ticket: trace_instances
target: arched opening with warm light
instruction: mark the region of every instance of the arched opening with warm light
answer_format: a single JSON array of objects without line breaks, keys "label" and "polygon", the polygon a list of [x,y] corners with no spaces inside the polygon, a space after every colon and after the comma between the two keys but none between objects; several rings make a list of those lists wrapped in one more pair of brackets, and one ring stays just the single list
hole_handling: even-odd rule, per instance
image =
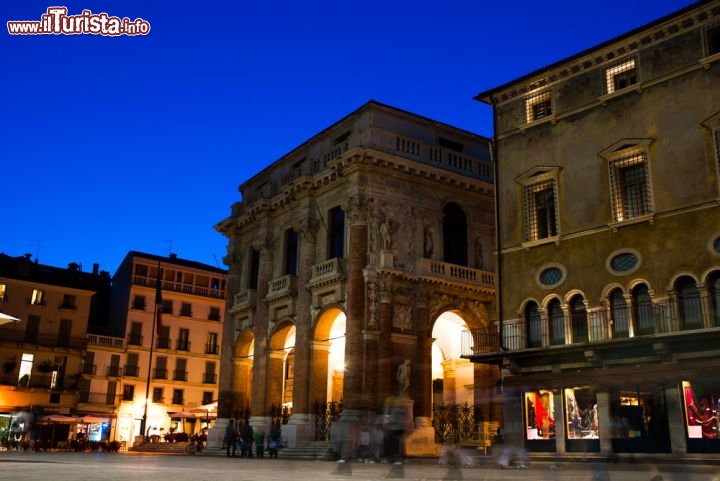
[{"label": "arched opening with warm light", "polygon": [[250,331],[245,331],[239,335],[234,347],[233,364],[234,362],[233,375],[233,405],[237,412],[233,413],[234,418],[240,416],[245,411],[249,412],[252,395],[252,375],[254,347],[254,334]]},{"label": "arched opening with warm light", "polygon": [[320,403],[342,401],[344,381],[345,363],[345,345],[346,315],[339,307],[330,307],[323,311],[316,320],[313,340],[312,359],[313,364],[311,390],[313,401]]},{"label": "arched opening with warm light", "polygon": [[284,407],[292,408],[292,403],[295,378],[294,359],[296,327],[291,321],[283,321],[277,325],[270,339],[269,346],[268,371],[268,386],[267,390],[268,402],[271,408]]},{"label": "arched opening with warm light", "polygon": [[469,329],[466,323],[457,313],[446,311],[439,316],[433,325],[432,336],[434,340],[432,347],[432,383],[433,389],[432,404],[466,404],[473,405],[474,401],[474,366],[470,361],[460,358],[461,350],[460,341],[462,332]]}]

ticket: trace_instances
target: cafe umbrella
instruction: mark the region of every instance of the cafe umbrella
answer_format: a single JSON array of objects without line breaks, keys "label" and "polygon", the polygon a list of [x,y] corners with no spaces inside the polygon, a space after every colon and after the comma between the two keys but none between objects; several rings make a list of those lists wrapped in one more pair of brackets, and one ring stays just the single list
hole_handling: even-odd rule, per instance
[{"label": "cafe umbrella", "polygon": [[17,323],[21,321],[20,319],[10,315],[0,312],[0,325],[3,325],[13,323]]},{"label": "cafe umbrella", "polygon": [[[56,431],[58,430],[57,425],[70,425],[78,422],[78,418],[73,416],[69,416],[61,414],[50,414],[52,415],[39,416],[38,421],[42,424],[52,424],[51,438],[48,447],[56,447],[58,443],[56,439]],[[65,442],[67,439],[67,433],[68,429],[63,428],[60,430],[65,432],[65,439],[59,440],[59,442]]]}]

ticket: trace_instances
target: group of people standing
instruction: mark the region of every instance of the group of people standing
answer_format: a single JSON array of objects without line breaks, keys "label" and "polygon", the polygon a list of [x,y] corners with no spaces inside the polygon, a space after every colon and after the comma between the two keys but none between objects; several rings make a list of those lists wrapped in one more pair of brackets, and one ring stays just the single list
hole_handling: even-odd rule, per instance
[{"label": "group of people standing", "polygon": [[[263,458],[265,453],[265,433],[260,431],[255,432],[247,419],[242,422],[231,418],[226,427],[223,441],[226,451],[227,457],[236,457],[238,449],[242,458],[253,458],[253,445],[255,448],[255,456],[258,458]],[[268,434],[267,449],[270,458],[277,458],[282,443],[281,428],[279,423],[274,423]]]}]

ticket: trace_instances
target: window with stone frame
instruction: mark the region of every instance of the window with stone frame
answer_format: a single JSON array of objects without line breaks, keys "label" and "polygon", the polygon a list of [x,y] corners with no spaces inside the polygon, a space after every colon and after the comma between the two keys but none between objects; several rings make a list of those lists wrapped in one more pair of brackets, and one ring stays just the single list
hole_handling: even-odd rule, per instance
[{"label": "window with stone frame", "polygon": [[525,101],[525,109],[526,123],[530,123],[552,115],[553,111],[553,102],[552,91],[548,89],[545,89],[540,91],[536,91],[526,96]]},{"label": "window with stone frame", "polygon": [[153,388],[152,397],[152,402],[155,403],[163,403],[164,401],[164,388],[160,387],[155,387]]},{"label": "window with stone frame", "polygon": [[647,157],[647,152],[632,152],[626,156],[610,161],[609,167],[612,213],[614,222],[620,222],[647,215],[652,213],[652,199]]},{"label": "window with stone frame", "polygon": [[123,401],[132,401],[134,400],[134,396],[135,386],[131,384],[125,384],[123,387],[123,395],[122,397]]},{"label": "window with stone frame", "polygon": [[630,86],[635,85],[638,81],[638,74],[635,59],[626,59],[609,67],[604,70],[606,90],[606,94],[611,94],[624,89]]},{"label": "window with stone frame", "polygon": [[534,241],[554,237],[558,235],[558,214],[556,188],[556,179],[549,179],[538,183],[524,186],[523,191],[524,227],[526,241]]},{"label": "window with stone frame", "polygon": [[179,405],[185,404],[184,403],[184,390],[182,389],[173,389],[172,402],[172,404]]},{"label": "window with stone frame", "polygon": [[705,39],[705,43],[706,55],[709,56],[714,55],[720,53],[720,22],[716,22],[706,28],[704,33]]}]

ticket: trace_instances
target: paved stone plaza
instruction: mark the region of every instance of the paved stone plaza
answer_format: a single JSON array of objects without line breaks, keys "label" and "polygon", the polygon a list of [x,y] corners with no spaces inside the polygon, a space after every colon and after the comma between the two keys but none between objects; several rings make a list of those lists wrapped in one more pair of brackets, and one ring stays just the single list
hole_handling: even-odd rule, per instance
[{"label": "paved stone plaza", "polygon": [[351,481],[394,479],[421,480],[425,481],[446,480],[490,481],[494,480],[623,481],[720,481],[719,466],[709,466],[697,461],[689,466],[672,463],[655,466],[639,463],[624,463],[614,464],[582,462],[568,462],[555,464],[551,462],[535,462],[527,469],[498,469],[492,464],[465,469],[440,466],[429,460],[404,465],[348,463],[337,463],[329,461],[307,461],[283,459],[245,459],[206,455],[176,455],[113,453],[68,453],[2,452],[0,456],[0,466],[4,479],[15,481],[79,481],[83,480],[146,481],[297,481],[307,480],[320,481],[328,480]]}]

